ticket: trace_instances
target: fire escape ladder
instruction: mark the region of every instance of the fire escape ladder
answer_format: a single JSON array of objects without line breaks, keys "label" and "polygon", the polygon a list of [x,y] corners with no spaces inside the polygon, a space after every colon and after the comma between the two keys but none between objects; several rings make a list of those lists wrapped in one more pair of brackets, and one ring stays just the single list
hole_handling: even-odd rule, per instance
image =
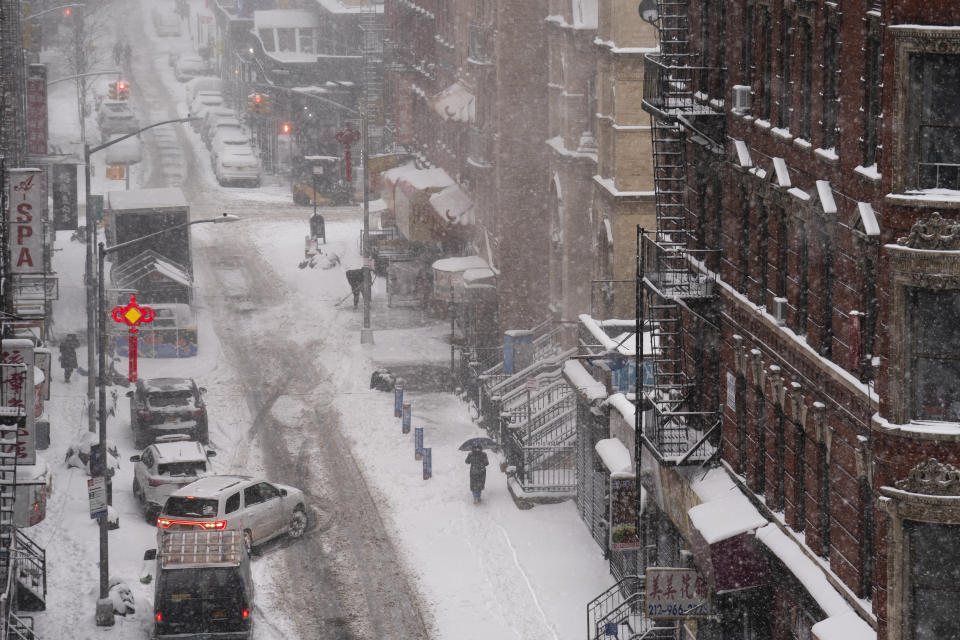
[{"label": "fire escape ladder", "polygon": [[17,432],[20,419],[24,414],[24,409],[19,407],[5,407],[0,410],[0,577],[6,581],[12,568],[16,534],[16,528],[14,522],[14,508],[16,484],[17,440]]}]

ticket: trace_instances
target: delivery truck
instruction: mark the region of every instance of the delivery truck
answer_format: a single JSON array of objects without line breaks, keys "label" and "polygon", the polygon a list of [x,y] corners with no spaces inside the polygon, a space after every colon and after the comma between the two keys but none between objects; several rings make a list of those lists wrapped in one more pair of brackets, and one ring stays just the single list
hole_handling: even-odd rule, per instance
[{"label": "delivery truck", "polygon": [[152,238],[138,242],[110,254],[110,259],[119,267],[150,250],[192,276],[193,271],[191,253],[190,226],[185,226],[190,220],[190,208],[180,187],[168,187],[109,192],[104,203],[104,218],[108,247],[142,238],[151,234],[181,226]]}]

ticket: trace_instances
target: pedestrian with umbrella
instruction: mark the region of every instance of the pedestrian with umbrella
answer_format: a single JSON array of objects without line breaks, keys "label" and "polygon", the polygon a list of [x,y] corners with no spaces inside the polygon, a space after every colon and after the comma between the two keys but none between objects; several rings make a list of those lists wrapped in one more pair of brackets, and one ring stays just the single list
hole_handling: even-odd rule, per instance
[{"label": "pedestrian with umbrella", "polygon": [[469,449],[470,452],[467,457],[465,463],[470,465],[470,489],[474,498],[474,504],[479,504],[481,497],[481,493],[485,486],[486,468],[490,463],[486,454],[483,450],[483,446],[496,446],[496,443],[488,438],[474,438],[462,444],[460,449],[465,450]]}]

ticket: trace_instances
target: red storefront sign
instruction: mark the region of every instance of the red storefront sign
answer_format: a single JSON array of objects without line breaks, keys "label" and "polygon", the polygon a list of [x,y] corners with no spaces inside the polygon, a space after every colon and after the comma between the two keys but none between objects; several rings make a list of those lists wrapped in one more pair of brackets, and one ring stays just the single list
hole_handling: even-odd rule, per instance
[{"label": "red storefront sign", "polygon": [[27,108],[26,112],[27,126],[27,152],[31,155],[46,155],[48,142],[48,127],[46,73],[46,67],[41,64],[32,64],[27,67],[26,90]]},{"label": "red storefront sign", "polygon": [[29,168],[13,168],[8,171],[8,190],[10,237],[10,274],[38,274],[44,272],[43,249],[43,231],[42,216],[46,199],[41,170]]},{"label": "red storefront sign", "polygon": [[34,385],[33,344],[30,340],[18,339],[3,340],[0,351],[0,402],[4,408],[18,408],[24,411],[25,415],[17,431],[17,441],[16,448],[18,465],[31,465],[36,463],[35,420],[36,401]]}]

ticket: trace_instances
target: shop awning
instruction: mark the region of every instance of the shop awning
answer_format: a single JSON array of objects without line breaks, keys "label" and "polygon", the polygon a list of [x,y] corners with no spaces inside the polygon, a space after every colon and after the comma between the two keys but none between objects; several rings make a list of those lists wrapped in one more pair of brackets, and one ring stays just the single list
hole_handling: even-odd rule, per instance
[{"label": "shop awning", "polygon": [[767,581],[767,567],[765,559],[757,548],[753,532],[769,523],[725,474],[715,474],[714,484],[718,485],[726,479],[726,486],[701,487],[701,492],[712,497],[687,511],[691,529],[691,544],[696,562],[702,574],[715,592],[720,593],[761,585]]},{"label": "shop awning", "polygon": [[435,212],[446,221],[454,224],[469,225],[474,224],[474,204],[468,195],[457,185],[453,184],[430,196],[430,204]]},{"label": "shop awning", "polygon": [[472,91],[460,81],[457,81],[433,97],[431,101],[434,110],[445,119],[456,122],[475,123],[475,97]]}]

